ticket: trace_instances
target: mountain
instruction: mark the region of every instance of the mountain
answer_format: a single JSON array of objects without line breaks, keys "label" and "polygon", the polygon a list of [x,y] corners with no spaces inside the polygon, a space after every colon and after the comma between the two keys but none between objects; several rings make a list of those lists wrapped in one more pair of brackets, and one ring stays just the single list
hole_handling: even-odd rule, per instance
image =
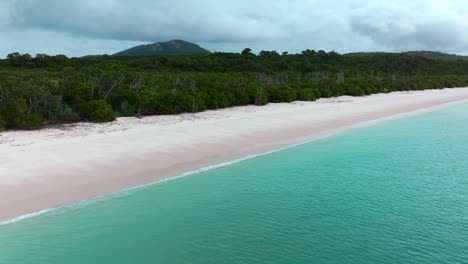
[{"label": "mountain", "polygon": [[437,59],[450,61],[454,61],[461,60],[468,61],[468,56],[457,55],[453,54],[449,54],[440,52],[428,51],[411,51],[402,53],[411,56],[417,56],[426,58],[431,59]]},{"label": "mountain", "polygon": [[111,56],[142,56],[165,55],[190,55],[209,54],[211,52],[201,47],[196,44],[188,42],[181,40],[172,40],[167,42],[160,42],[152,44],[146,45],[140,45],[117,53]]},{"label": "mountain", "polygon": [[468,61],[468,56],[457,55],[453,54],[449,54],[440,52],[432,51],[410,51],[406,52],[399,53],[383,52],[360,52],[344,54],[346,56],[360,56],[379,55],[383,55],[387,54],[392,55],[398,55],[398,54],[410,56],[415,57],[421,57],[429,59],[440,60],[451,61],[455,61],[459,60]]}]

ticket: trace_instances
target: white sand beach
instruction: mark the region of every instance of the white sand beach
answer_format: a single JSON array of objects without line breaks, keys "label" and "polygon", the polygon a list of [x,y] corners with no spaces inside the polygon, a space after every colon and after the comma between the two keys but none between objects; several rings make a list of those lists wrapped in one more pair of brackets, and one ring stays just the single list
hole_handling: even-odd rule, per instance
[{"label": "white sand beach", "polygon": [[361,97],[344,97],[321,99],[315,102],[302,102],[271,104],[262,107],[245,106],[193,114],[136,118],[119,118],[116,122],[101,124],[82,123],[32,131],[9,131],[0,133],[0,221],[50,208],[62,206],[110,193],[160,180],[168,177],[252,155],[263,153],[337,132],[355,125],[417,111],[426,110],[468,100],[468,88],[402,92]]}]

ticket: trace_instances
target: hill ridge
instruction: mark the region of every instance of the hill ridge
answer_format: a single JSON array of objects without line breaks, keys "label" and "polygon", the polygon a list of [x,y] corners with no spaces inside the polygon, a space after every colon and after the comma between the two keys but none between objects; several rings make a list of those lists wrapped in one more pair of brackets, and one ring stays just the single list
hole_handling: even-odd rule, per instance
[{"label": "hill ridge", "polygon": [[211,52],[205,49],[194,43],[178,39],[168,41],[164,42],[155,42],[157,43],[139,45],[120,52],[116,53],[110,56],[118,57],[129,56],[145,56],[168,55],[189,55],[210,54]]}]

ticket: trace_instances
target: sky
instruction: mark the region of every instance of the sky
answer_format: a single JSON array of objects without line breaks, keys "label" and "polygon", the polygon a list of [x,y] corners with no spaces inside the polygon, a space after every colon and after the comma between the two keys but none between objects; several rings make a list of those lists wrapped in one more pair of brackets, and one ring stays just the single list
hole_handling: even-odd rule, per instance
[{"label": "sky", "polygon": [[297,53],[307,49],[334,51],[341,53],[364,51],[387,51],[430,50],[461,54],[468,54],[468,3],[464,0],[283,0],[80,0],[0,0],[0,58],[14,52],[35,54],[42,53],[53,55],[81,56],[95,54],[112,54],[136,45],[178,39],[194,42],[211,51],[238,52],[247,47],[251,48],[256,52],[263,50],[287,51],[291,53]]}]

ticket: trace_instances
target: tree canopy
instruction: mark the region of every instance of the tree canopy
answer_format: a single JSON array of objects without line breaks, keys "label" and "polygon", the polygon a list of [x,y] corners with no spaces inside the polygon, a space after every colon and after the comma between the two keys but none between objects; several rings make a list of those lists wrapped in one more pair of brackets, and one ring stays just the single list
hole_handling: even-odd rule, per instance
[{"label": "tree canopy", "polygon": [[297,100],[312,101],[320,98],[345,95],[358,96],[399,91],[468,86],[468,61],[459,60],[453,61],[419,57],[412,54],[387,54],[383,53],[343,55],[333,52],[306,50],[299,54],[279,53],[275,51],[262,51],[257,56],[248,48],[239,53],[214,53],[205,55],[126,57],[97,56],[81,58],[68,58],[64,55],[50,56],[43,54],[35,55],[12,53],[0,62],[0,129],[30,129],[49,124],[65,123],[81,121],[100,122],[112,121],[119,116],[174,114],[185,112],[195,112],[249,104],[262,105],[272,102],[289,102]]}]

